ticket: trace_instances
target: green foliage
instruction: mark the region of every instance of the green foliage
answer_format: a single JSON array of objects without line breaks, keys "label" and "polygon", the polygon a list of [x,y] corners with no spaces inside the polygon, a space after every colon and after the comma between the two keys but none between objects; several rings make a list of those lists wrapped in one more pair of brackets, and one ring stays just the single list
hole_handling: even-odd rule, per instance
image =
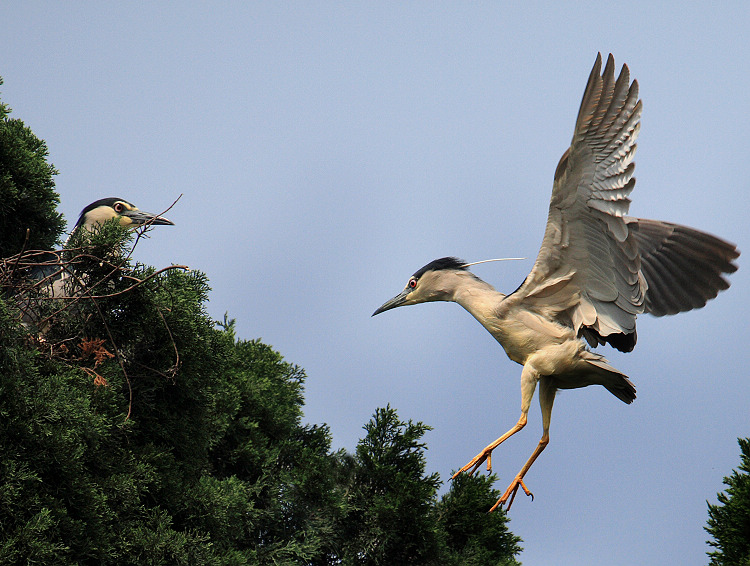
[{"label": "green foliage", "polygon": [[439,555],[439,540],[436,517],[431,511],[440,482],[438,474],[425,475],[424,443],[419,440],[430,428],[422,423],[404,422],[399,420],[395,410],[388,408],[377,410],[371,421],[364,427],[367,434],[358,444],[353,464],[352,484],[348,499],[349,511],[344,520],[346,542],[341,552],[345,564],[429,564]]},{"label": "green foliage", "polygon": [[469,565],[517,565],[514,556],[520,552],[519,539],[507,530],[507,517],[502,509],[492,514],[486,513],[500,495],[492,486],[495,477],[472,477],[465,475],[457,477],[446,494],[437,503],[437,491],[441,484],[437,474],[426,475],[423,435],[431,428],[420,422],[401,421],[394,409],[388,407],[377,410],[365,428],[367,434],[358,444],[355,455],[346,462],[349,481],[345,513],[338,531],[342,539],[338,557],[343,565],[388,565],[393,564],[457,566]]},{"label": "green foliage", "polygon": [[[203,274],[172,270],[122,294],[116,307],[114,297],[83,301],[46,335],[50,356],[34,351],[24,330],[3,306],[1,325],[12,330],[0,340],[0,458],[2,474],[0,493],[0,563],[16,563],[143,564],[302,564],[325,554],[327,526],[335,509],[336,494],[328,429],[301,425],[303,371],[258,341],[234,341],[230,331],[216,329],[201,307],[208,288]],[[138,265],[109,280],[106,287],[111,294],[154,271]],[[77,335],[64,342],[61,331],[71,327],[78,318]]]},{"label": "green foliage", "polygon": [[55,191],[53,177],[57,172],[53,166],[45,161],[49,151],[44,141],[39,139],[20,120],[7,117],[12,110],[0,101],[0,203],[0,259],[20,252],[26,241],[26,249],[51,249],[58,241],[65,227],[62,215],[55,211],[60,198]]},{"label": "green foliage", "polygon": [[718,550],[709,553],[711,560],[710,564],[717,566],[750,566],[750,439],[741,437],[738,441],[741,451],[741,462],[738,470],[734,470],[731,476],[724,478],[724,484],[728,486],[725,493],[718,493],[718,505],[708,504],[709,515],[708,526],[704,528],[714,538],[707,543]]},{"label": "green foliage", "polygon": [[453,480],[449,492],[444,495],[437,507],[439,523],[445,534],[448,551],[443,564],[447,565],[474,566],[497,565],[514,566],[519,564],[514,557],[522,551],[519,545],[521,539],[510,532],[507,527],[508,518],[503,509],[488,514],[486,510],[493,506],[502,493],[491,486],[497,478],[493,475],[486,476],[461,474]]}]

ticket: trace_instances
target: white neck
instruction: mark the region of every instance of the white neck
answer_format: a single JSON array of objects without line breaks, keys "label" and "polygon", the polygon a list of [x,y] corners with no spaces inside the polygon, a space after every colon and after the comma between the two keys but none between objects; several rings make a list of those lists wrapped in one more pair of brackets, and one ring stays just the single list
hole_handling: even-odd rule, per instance
[{"label": "white neck", "polygon": [[495,290],[493,286],[483,281],[470,273],[460,274],[461,275],[460,285],[456,286],[453,295],[453,300],[459,304],[475,317],[482,325],[489,329],[486,323],[489,317],[496,318],[496,312],[498,304],[505,298],[505,295]]}]

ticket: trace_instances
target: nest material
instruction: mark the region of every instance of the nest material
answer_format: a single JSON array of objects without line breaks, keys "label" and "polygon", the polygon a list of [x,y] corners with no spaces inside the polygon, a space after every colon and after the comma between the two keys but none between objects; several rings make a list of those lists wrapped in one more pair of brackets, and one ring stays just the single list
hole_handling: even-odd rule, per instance
[{"label": "nest material", "polygon": [[[71,237],[70,246],[58,251],[38,250],[24,250],[13,256],[0,260],[0,295],[10,311],[16,313],[19,324],[25,327],[29,342],[44,355],[78,368],[99,386],[108,385],[98,366],[108,359],[115,358],[123,373],[132,397],[129,378],[126,371],[127,355],[118,346],[109,325],[117,318],[117,311],[137,288],[155,280],[164,273],[174,269],[189,270],[185,265],[172,265],[159,270],[138,270],[131,267],[130,258],[136,245],[143,233],[138,233],[134,243],[128,246],[132,233],[125,232],[118,226],[105,225],[93,232]],[[179,366],[179,355],[175,344],[175,362],[167,377],[173,378]]]}]

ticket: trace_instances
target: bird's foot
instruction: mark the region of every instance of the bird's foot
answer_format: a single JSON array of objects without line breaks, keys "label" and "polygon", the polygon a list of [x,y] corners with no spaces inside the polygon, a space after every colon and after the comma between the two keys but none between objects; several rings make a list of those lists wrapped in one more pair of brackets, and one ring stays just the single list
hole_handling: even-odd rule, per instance
[{"label": "bird's foot", "polygon": [[489,473],[492,469],[491,458],[492,451],[509,438],[519,431],[526,425],[527,416],[524,411],[516,425],[499,438],[487,446],[468,463],[452,476],[453,480],[460,474],[466,472],[470,475],[473,475],[483,462],[487,461],[487,469]]},{"label": "bird's foot", "polygon": [[488,472],[492,470],[491,463],[491,456],[493,448],[487,447],[478,454],[468,463],[456,472],[451,479],[455,479],[460,473],[468,473],[470,476],[474,474],[479,467],[486,461],[487,463],[487,468]]},{"label": "bird's foot", "polygon": [[513,481],[502,496],[498,500],[495,504],[488,512],[492,512],[503,505],[508,502],[506,510],[507,512],[512,505],[519,487],[522,488],[526,495],[531,497],[533,502],[534,497],[532,492],[526,487],[521,477],[516,476]]}]

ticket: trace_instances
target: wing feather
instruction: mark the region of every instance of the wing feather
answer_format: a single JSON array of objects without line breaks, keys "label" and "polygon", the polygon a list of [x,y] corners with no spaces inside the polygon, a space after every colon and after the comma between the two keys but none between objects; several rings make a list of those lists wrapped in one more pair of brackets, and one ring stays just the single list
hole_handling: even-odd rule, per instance
[{"label": "wing feather", "polygon": [[632,350],[636,341],[636,316],[645,312],[660,316],[702,307],[730,284],[722,276],[738,269],[733,262],[740,254],[734,245],[695,229],[665,222],[627,217],[631,193],[635,185],[634,158],[642,108],[636,80],[631,82],[627,65],[623,66],[616,80],[614,59],[610,54],[603,72],[600,53],[589,76],[577,118],[571,145],[564,153],[556,169],[545,234],[535,264],[523,284],[501,303],[501,310],[517,307],[517,312],[535,311],[560,324],[571,326],[593,346],[608,343],[624,352]]},{"label": "wing feather", "polygon": [[[624,65],[616,80],[614,58],[609,55],[605,68],[601,71],[602,60],[599,54],[590,75],[582,100],[571,145],[563,155],[556,172],[547,225],[541,248],[533,269],[522,286],[505,301],[545,311],[558,322],[571,325],[579,332],[585,327],[602,336],[634,332],[636,315],[644,311],[645,282],[640,275],[639,257],[625,221],[630,203],[629,196],[634,187],[634,157],[641,113],[637,81],[631,83],[628,68]],[[550,310],[538,291],[545,288],[544,299],[548,301],[554,292],[554,301],[560,308]],[[557,282],[550,290],[548,278],[554,278]]]}]

